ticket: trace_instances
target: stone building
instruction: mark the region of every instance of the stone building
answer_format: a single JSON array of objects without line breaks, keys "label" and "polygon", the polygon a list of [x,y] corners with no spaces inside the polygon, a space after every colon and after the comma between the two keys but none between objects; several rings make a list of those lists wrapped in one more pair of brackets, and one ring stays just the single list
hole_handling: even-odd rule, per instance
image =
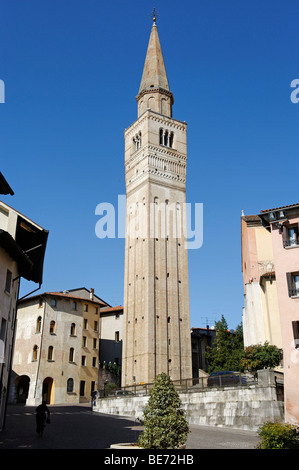
[{"label": "stone building", "polygon": [[44,399],[50,404],[76,403],[89,401],[92,392],[98,388],[98,372],[100,308],[108,305],[104,301],[95,295],[93,289],[89,291],[85,288],[61,292],[48,292],[23,299],[19,304],[17,318],[18,318],[13,363],[13,373],[10,385],[10,403],[19,402],[34,406],[40,403]]},{"label": "stone building", "polygon": [[[0,282],[1,286],[0,295],[0,431],[4,426],[8,394],[9,380],[11,372],[13,347],[15,334],[15,330],[17,306],[21,278],[34,282],[41,286],[43,274],[43,265],[48,235],[48,232],[31,220],[0,200]],[[10,194],[14,194],[1,173],[0,174],[0,193],[5,195]]]},{"label": "stone building", "polygon": [[186,246],[186,220],[185,216],[186,190],[187,124],[172,117],[173,95],[170,90],[156,24],[154,19],[149,41],[137,102],[138,106],[138,118],[125,132],[125,168],[127,204],[124,290],[124,330],[122,368],[122,385],[152,382],[157,374],[165,371],[174,381],[192,377],[190,328],[188,264],[188,254]]}]

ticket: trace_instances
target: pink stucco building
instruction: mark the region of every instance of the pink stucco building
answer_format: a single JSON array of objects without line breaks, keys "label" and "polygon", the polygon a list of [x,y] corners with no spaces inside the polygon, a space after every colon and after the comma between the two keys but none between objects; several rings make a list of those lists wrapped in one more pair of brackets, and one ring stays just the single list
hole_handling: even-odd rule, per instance
[{"label": "pink stucco building", "polygon": [[289,423],[299,425],[299,396],[298,392],[299,388],[299,204],[289,205],[268,210],[261,211],[260,217],[264,226],[271,234],[273,254],[275,266],[276,283],[283,349],[284,381],[285,409],[285,421]]}]

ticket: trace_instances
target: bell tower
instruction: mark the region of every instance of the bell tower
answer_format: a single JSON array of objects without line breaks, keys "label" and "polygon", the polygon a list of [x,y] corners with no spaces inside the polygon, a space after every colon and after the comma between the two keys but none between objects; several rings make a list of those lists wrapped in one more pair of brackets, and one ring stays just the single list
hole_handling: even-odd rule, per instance
[{"label": "bell tower", "polygon": [[122,366],[122,386],[143,383],[152,383],[157,374],[165,372],[174,380],[192,378],[188,266],[188,258],[186,238],[186,214],[185,209],[186,195],[187,131],[187,123],[172,118],[173,95],[170,90],[155,18],[154,16],[139,92],[136,98],[138,106],[138,118],[125,132],[125,167],[127,212],[126,217],[125,271],[124,278],[124,332]]}]

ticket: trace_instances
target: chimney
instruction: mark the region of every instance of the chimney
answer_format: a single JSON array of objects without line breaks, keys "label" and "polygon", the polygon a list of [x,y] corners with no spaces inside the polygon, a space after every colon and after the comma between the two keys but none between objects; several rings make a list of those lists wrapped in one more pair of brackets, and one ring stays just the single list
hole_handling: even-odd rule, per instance
[{"label": "chimney", "polygon": [[94,289],[92,288],[90,288],[90,300],[93,300],[94,298]]}]

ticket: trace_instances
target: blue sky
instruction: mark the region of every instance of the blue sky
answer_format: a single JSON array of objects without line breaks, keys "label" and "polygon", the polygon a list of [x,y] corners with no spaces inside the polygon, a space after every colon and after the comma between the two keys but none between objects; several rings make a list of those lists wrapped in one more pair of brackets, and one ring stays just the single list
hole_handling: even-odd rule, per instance
[{"label": "blue sky", "polygon": [[[124,163],[124,131],[137,117],[136,101],[152,22],[150,16],[154,2],[145,0],[115,1],[79,0],[11,0],[1,4],[0,25],[0,78],[5,84],[5,103],[0,105],[0,169],[15,192],[14,196],[3,196],[2,200],[50,231],[45,261],[43,291],[57,291],[84,286],[95,288],[96,293],[113,306],[123,303],[124,239],[98,239],[95,234],[95,207],[103,201],[117,205],[118,194],[125,194]],[[298,187],[298,133],[299,105],[291,102],[291,81],[299,78],[298,45],[298,26],[299,6],[297,0],[170,0],[156,0],[156,7],[159,12],[158,29],[171,90],[175,99],[173,112],[176,119],[188,122],[187,202],[204,204],[204,240],[202,248],[189,251],[189,269],[191,326],[211,325],[223,315],[232,329],[241,323],[243,302],[240,233],[240,218],[242,209],[247,214],[257,214],[260,210],[299,202]],[[37,286],[23,281],[21,294],[25,295]]]}]

